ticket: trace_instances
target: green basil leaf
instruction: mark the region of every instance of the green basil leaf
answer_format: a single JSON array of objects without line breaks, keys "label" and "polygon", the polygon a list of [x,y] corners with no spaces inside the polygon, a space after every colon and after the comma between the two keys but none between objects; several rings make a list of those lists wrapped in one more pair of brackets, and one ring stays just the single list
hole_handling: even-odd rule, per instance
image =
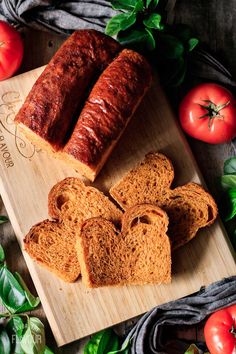
[{"label": "green basil leaf", "polygon": [[6,328],[8,330],[10,330],[14,332],[18,335],[19,338],[21,338],[23,334],[25,326],[23,321],[20,316],[13,316],[8,322]]},{"label": "green basil leaf", "polygon": [[126,32],[122,33],[119,34],[117,38],[121,44],[125,46],[136,50],[141,51],[151,50],[155,48],[155,40],[152,34],[151,30],[149,30],[146,28],[142,30],[130,30]]},{"label": "green basil leaf", "polygon": [[143,0],[137,0],[134,10],[134,12],[138,13],[136,12],[141,12],[145,9]]},{"label": "green basil leaf", "polygon": [[150,10],[154,10],[157,6],[159,2],[159,0],[146,0],[146,8],[149,8]]},{"label": "green basil leaf", "polygon": [[188,49],[189,53],[191,51],[198,45],[199,41],[197,38],[191,38],[190,40],[189,38],[188,45]]},{"label": "green basil leaf", "polygon": [[11,319],[7,324],[6,329],[8,333],[11,340],[11,350],[12,354],[24,354],[24,351],[22,350],[20,342],[22,337],[25,326],[23,321],[22,321],[21,317],[17,316],[16,316],[12,318]]},{"label": "green basil leaf", "polygon": [[201,354],[201,352],[197,347],[195,344],[191,344],[190,346],[184,354]]},{"label": "green basil leaf", "polygon": [[129,354],[130,343],[130,339],[128,338],[127,338],[122,345],[121,349],[117,350],[107,353],[108,354],[116,354],[120,353],[125,354]]},{"label": "green basil leaf", "polygon": [[45,348],[43,354],[54,354],[54,353],[49,347],[45,346]]},{"label": "green basil leaf", "polygon": [[23,305],[18,308],[17,309],[15,312],[16,313],[21,313],[33,310],[35,308],[31,306],[28,302],[27,300]]},{"label": "green basil leaf", "polygon": [[225,220],[228,221],[232,219],[236,214],[236,188],[231,188],[233,189],[230,189],[225,192],[226,202],[226,209],[228,208],[227,212],[226,213]]},{"label": "green basil leaf", "polygon": [[3,354],[11,354],[11,343],[8,335],[5,329],[1,329],[0,332],[0,353]]},{"label": "green basil leaf", "polygon": [[6,216],[2,216],[1,214],[0,219],[0,224],[2,224],[9,221],[8,217]]},{"label": "green basil leaf", "polygon": [[112,351],[116,351],[119,347],[119,342],[118,337],[114,332],[112,329],[107,329],[102,331],[101,331],[94,335],[86,345],[84,349],[84,354],[102,354],[107,353]]},{"label": "green basil leaf", "polygon": [[148,50],[150,51],[154,50],[156,45],[155,40],[152,33],[151,29],[145,28],[145,29],[148,34],[147,41],[146,40]]},{"label": "green basil leaf", "polygon": [[99,344],[98,353],[99,354],[107,353],[111,351],[117,350],[119,347],[119,342],[118,337],[114,332],[112,329],[107,329],[105,330],[104,330]]},{"label": "green basil leaf", "polygon": [[117,38],[122,45],[127,46],[132,46],[137,43],[141,43],[146,41],[148,35],[146,31],[144,30],[131,30],[129,31],[124,33],[120,33]]},{"label": "green basil leaf", "polygon": [[20,340],[16,340],[16,343],[14,349],[11,350],[14,350],[10,353],[13,354],[25,354],[21,347]]},{"label": "green basil leaf", "polygon": [[27,300],[31,308],[29,309],[33,309],[35,308],[40,304],[40,300],[39,297],[35,297],[29,290],[26,284],[19,273],[15,271],[14,276],[17,280],[23,289]]},{"label": "green basil leaf", "polygon": [[161,24],[161,15],[156,13],[151,13],[147,18],[143,20],[143,24],[147,27],[153,29],[163,30],[164,29],[164,25]]},{"label": "green basil leaf", "polygon": [[18,309],[20,307],[23,305],[26,299],[24,291],[18,282],[14,277],[12,273],[7,269],[6,265],[5,265],[0,268],[0,297],[4,305],[11,313],[15,313]]},{"label": "green basil leaf", "polygon": [[136,19],[136,14],[134,13],[128,14],[130,13],[121,13],[123,14],[119,14],[110,19],[106,26],[105,33],[110,36],[113,36],[117,34],[121,31],[123,31],[129,28],[130,27],[135,23]]},{"label": "green basil leaf", "polygon": [[236,157],[234,157],[227,159],[224,163],[224,174],[227,175],[229,174],[230,175],[236,174]]},{"label": "green basil leaf", "polygon": [[221,184],[223,189],[236,188],[236,175],[223,175],[221,178]]},{"label": "green basil leaf", "polygon": [[3,264],[5,260],[5,253],[3,248],[0,244],[0,266],[2,262]]},{"label": "green basil leaf", "polygon": [[27,328],[21,340],[21,346],[25,354],[41,354],[44,352],[45,346],[45,335],[44,326],[43,324],[38,318],[34,317],[30,317],[27,324]]},{"label": "green basil leaf", "polygon": [[132,11],[135,7],[137,1],[135,0],[114,0],[112,1],[111,2],[112,8],[116,10],[127,10]]},{"label": "green basil leaf", "polygon": [[166,58],[171,59],[176,59],[182,57],[184,53],[184,46],[182,42],[176,37],[172,35],[166,34],[165,34],[161,36],[161,48],[163,53]]},{"label": "green basil leaf", "polygon": [[101,331],[92,336],[91,338],[84,348],[84,354],[97,354],[98,352],[99,344],[101,340],[103,333],[103,331]]}]

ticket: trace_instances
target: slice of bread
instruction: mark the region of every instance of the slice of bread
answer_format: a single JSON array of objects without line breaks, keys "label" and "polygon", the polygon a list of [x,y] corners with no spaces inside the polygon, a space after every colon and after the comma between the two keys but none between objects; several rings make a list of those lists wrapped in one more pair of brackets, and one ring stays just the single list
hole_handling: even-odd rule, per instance
[{"label": "slice of bread", "polygon": [[213,223],[217,216],[217,206],[212,196],[199,185],[195,183],[189,183],[183,186],[171,190],[171,185],[174,178],[174,170],[171,161],[164,155],[160,153],[149,153],[142,162],[124,176],[122,180],[120,181],[110,189],[110,194],[119,205],[125,210],[129,207],[143,203],[150,203],[155,204],[167,212],[170,222],[168,232],[172,245],[172,249],[176,249],[191,240],[196,234],[199,229]]},{"label": "slice of bread", "polygon": [[72,230],[68,233],[65,229],[63,224],[47,220],[39,223],[32,227],[24,239],[24,243],[25,249],[30,256],[44,267],[53,272],[62,279],[67,282],[74,282],[80,274],[80,267],[76,253],[75,242],[76,238],[75,231],[77,230]]},{"label": "slice of bread", "polygon": [[56,184],[49,193],[48,200],[48,211],[50,216],[55,219],[61,221],[70,228],[74,226],[75,224],[79,226],[87,219],[94,217],[103,217],[111,221],[117,225],[121,223],[122,211],[115,206],[104,194],[95,188],[87,186],[78,178],[68,177]]},{"label": "slice of bread", "polygon": [[158,207],[150,204],[145,204],[132,207],[125,212],[122,221],[121,234],[112,222],[102,218],[93,218],[86,221],[82,226],[80,234],[77,241],[77,251],[81,267],[82,279],[86,286],[94,288],[99,286],[155,283],[169,283],[171,280],[171,251],[169,238],[166,234],[168,223],[168,218],[166,213]]}]

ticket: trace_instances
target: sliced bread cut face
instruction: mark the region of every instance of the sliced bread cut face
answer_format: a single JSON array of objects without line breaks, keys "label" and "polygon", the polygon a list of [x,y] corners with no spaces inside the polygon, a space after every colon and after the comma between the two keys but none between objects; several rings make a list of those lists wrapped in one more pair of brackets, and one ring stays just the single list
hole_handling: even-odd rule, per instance
[{"label": "sliced bread cut face", "polygon": [[122,228],[121,232],[109,221],[102,218],[93,218],[86,221],[82,226],[80,234],[77,240],[77,248],[78,256],[81,267],[82,279],[86,286],[94,288],[102,286],[115,285],[115,286],[132,284],[139,285],[149,283],[169,283],[171,280],[171,251],[169,238],[166,234],[168,223],[168,218],[166,213],[156,206],[149,204],[145,204],[132,207],[125,212],[122,221]]},{"label": "sliced bread cut face", "polygon": [[189,183],[183,186],[174,189],[170,189],[174,176],[174,170],[171,161],[164,155],[160,153],[149,153],[142,162],[133,169],[120,181],[110,189],[110,194],[123,209],[142,203],[153,203],[166,211],[170,219],[168,233],[170,237],[172,245],[172,249],[176,249],[191,240],[196,234],[199,229],[213,223],[217,216],[217,206],[212,196],[199,185],[195,183]]},{"label": "sliced bread cut face", "polygon": [[101,192],[95,188],[87,186],[78,178],[68,177],[56,184],[49,193],[48,200],[48,212],[51,217],[64,223],[69,228],[73,227],[76,225],[80,225],[87,219],[94,217],[103,217],[111,221],[117,225],[121,223],[122,211],[118,208]]},{"label": "sliced bread cut face", "polygon": [[48,220],[39,223],[32,227],[24,239],[24,246],[26,251],[33,259],[50,271],[54,273],[66,282],[74,282],[80,274],[80,267],[77,256],[75,244],[76,240],[75,230],[71,230],[70,233],[64,228],[63,224]]},{"label": "sliced bread cut face", "polygon": [[178,187],[171,191],[171,192],[166,200],[162,201],[161,206],[168,214],[170,221],[168,232],[170,236],[173,250],[185,244],[195,237],[199,229],[209,225],[213,223],[217,216],[217,207],[214,200],[211,195],[202,188],[202,187],[195,183],[189,183],[184,186]]},{"label": "sliced bread cut face", "polygon": [[156,203],[157,197],[164,195],[168,192],[174,178],[174,170],[171,162],[165,155],[158,153],[150,153],[146,155],[144,160],[139,163],[136,167],[131,170],[116,184],[109,191],[114,200],[125,210],[129,207],[139,204],[146,203]]}]

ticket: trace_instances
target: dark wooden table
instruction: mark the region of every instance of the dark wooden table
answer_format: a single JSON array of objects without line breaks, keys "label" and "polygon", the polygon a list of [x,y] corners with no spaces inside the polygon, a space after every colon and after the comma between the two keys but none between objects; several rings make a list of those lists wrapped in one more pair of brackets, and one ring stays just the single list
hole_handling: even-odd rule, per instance
[{"label": "dark wooden table", "polygon": [[[228,68],[236,79],[236,66],[234,65],[236,57],[236,23],[236,0],[229,0],[225,1],[219,0],[203,0],[197,1],[181,0],[177,2],[174,13],[174,22],[188,24],[193,28],[200,39],[209,46],[210,50],[217,55]],[[233,143],[218,145],[209,145],[195,140],[189,139],[190,145],[209,189],[216,199],[219,200],[220,192],[218,181],[218,177],[222,174],[223,164],[224,160],[230,156],[235,155],[235,147]],[[24,72],[48,63],[49,60],[65,39],[65,37],[43,32],[35,31],[31,29],[21,29],[25,45],[25,53],[23,62],[20,72]],[[8,264],[11,269],[20,272],[33,291],[35,291],[25,263],[13,232],[11,225],[9,223],[1,226],[1,243],[4,247],[6,251]],[[34,314],[42,319],[46,327],[47,339],[47,343],[58,353],[73,354],[82,353],[83,340],[76,342],[59,349],[55,343],[45,316],[43,309],[39,308]],[[188,336],[196,340],[200,335],[191,331]],[[0,205],[1,209],[0,214],[6,213],[3,203],[1,201]]]}]

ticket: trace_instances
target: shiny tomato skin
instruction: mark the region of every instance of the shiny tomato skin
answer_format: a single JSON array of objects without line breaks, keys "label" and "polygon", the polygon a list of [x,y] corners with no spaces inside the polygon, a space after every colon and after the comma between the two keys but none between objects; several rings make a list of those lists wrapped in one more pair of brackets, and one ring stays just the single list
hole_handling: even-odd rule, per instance
[{"label": "shiny tomato skin", "polygon": [[[202,141],[213,144],[218,144],[227,142],[233,139],[236,135],[236,108],[235,99],[231,92],[225,88],[217,84],[211,83],[204,83],[195,87],[185,96],[180,105],[179,110],[180,123],[184,131],[191,136]],[[222,117],[216,117],[211,121],[211,125],[209,129],[209,117],[199,118],[208,112],[206,109],[201,107],[200,105],[208,105],[204,100],[209,100],[218,106],[230,102],[225,108],[221,109],[219,113]]]},{"label": "shiny tomato skin", "polygon": [[17,70],[20,66],[22,61],[23,55],[23,43],[19,33],[10,25],[4,21],[0,21],[0,80],[4,80],[12,76]]},{"label": "shiny tomato skin", "polygon": [[235,334],[231,333],[232,327],[236,332],[236,304],[218,311],[212,314],[208,319],[205,325],[204,330],[204,334],[207,346],[209,350],[210,354],[236,354],[236,339]]}]

